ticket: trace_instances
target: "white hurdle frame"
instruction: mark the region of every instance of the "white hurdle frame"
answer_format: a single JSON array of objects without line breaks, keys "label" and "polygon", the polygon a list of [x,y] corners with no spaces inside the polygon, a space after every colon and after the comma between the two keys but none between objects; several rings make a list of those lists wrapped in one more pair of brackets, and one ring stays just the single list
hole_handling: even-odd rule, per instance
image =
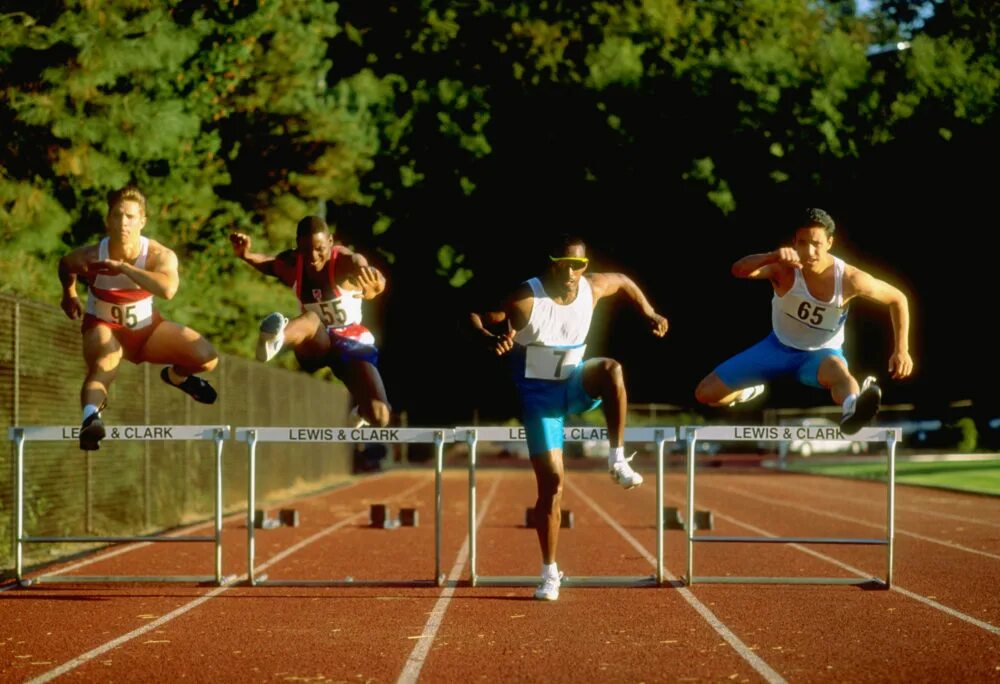
[{"label": "white hurdle frame", "polygon": [[[239,427],[235,429],[236,440],[248,443],[247,543],[247,569],[248,585],[254,586],[443,586],[444,577],[441,568],[441,538],[442,496],[441,492],[444,444],[454,442],[453,429],[433,428],[361,427],[330,426],[326,427]],[[432,580],[358,580],[353,578],[322,580],[268,580],[266,574],[256,577],[254,568],[255,546],[254,516],[256,496],[256,447],[259,442],[310,443],[418,443],[435,444],[435,574]]]},{"label": "white hurdle frame", "polygon": [[[562,586],[623,587],[660,586],[664,581],[663,542],[664,532],[663,491],[664,447],[666,442],[676,441],[676,429],[672,427],[656,427],[652,428],[626,428],[623,437],[625,443],[633,442],[655,443],[657,447],[656,482],[656,529],[657,535],[656,570],[653,576],[589,576],[563,577]],[[538,576],[482,576],[477,574],[476,483],[476,450],[478,441],[492,442],[526,441],[524,427],[459,427],[455,429],[455,441],[465,440],[469,447],[469,561],[471,586],[498,586],[525,587],[536,586],[539,581]],[[563,432],[564,442],[580,442],[594,439],[608,441],[607,428],[583,427],[564,427]]]},{"label": "white hurdle frame", "polygon": [[[147,425],[106,426],[107,434],[101,444],[116,441],[215,441],[215,488],[214,535],[152,536],[97,536],[35,537],[24,534],[24,446],[26,442],[78,441],[80,426],[47,426],[29,427],[17,426],[9,428],[7,437],[16,444],[13,537],[16,581],[22,586],[38,583],[83,583],[136,582],[157,583],[186,582],[223,584],[222,566],[222,451],[224,442],[230,435],[229,426]],[[29,543],[90,543],[95,542],[122,543],[149,542],[213,542],[215,552],[215,576],[101,576],[43,575],[30,579],[23,578],[23,545]]]},{"label": "white hurdle frame", "polygon": [[[687,426],[684,433],[687,441],[687,515],[684,528],[687,536],[687,573],[684,582],[689,586],[696,583],[803,584],[835,584],[858,585],[874,582],[891,588],[893,572],[896,444],[901,438],[901,428],[887,427],[864,428],[854,435],[844,436],[838,428],[836,437],[821,437],[828,428],[811,428],[803,426],[715,426],[703,427]],[[834,440],[846,440],[868,442],[884,442],[887,446],[887,510],[886,533],[884,538],[777,537],[760,537],[695,535],[691,523],[694,519],[695,501],[695,469],[697,454],[696,441],[732,442],[736,441],[781,442],[807,438],[813,441]],[[694,546],[695,542],[736,543],[837,544],[844,545],[878,545],[886,547],[886,575],[884,579],[877,578],[746,576],[694,576]]]}]

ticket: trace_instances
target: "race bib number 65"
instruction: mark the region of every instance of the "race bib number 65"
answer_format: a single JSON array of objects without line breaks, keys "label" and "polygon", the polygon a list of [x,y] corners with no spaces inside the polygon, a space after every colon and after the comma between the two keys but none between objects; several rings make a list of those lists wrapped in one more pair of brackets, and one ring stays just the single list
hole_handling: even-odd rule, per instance
[{"label": "race bib number 65", "polygon": [[562,380],[567,379],[582,361],[586,347],[586,345],[581,345],[574,347],[558,347],[534,346],[528,345],[526,349],[526,358],[525,377],[533,379]]}]

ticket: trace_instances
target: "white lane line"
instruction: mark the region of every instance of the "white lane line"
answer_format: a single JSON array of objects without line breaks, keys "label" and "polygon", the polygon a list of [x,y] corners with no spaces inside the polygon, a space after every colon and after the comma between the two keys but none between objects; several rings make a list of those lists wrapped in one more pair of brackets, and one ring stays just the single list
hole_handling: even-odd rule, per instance
[{"label": "white lane line", "polygon": [[[47,573],[40,573],[48,576],[56,576],[68,573],[86,566],[149,546],[156,542],[136,542],[110,548],[106,550],[95,551],[93,555],[83,560]],[[385,477],[388,473],[379,473],[360,480],[354,481],[330,490],[310,495],[303,498],[289,499],[287,503],[298,503],[329,495],[352,488],[362,483]],[[172,531],[162,536],[169,537],[180,536],[188,534],[202,528],[214,525],[214,519]],[[223,517],[223,524],[246,519],[246,511],[227,515]],[[0,588],[0,593],[15,588],[19,588],[19,584],[15,582]],[[72,578],[65,580],[71,582]]]},{"label": "white lane line", "polygon": [[[892,585],[891,590],[918,601],[928,606],[996,635],[1000,636],[1000,628],[989,623],[966,614],[942,604],[933,599],[901,587],[897,585]],[[839,560],[810,548],[794,543],[787,544],[802,552],[839,567],[862,578],[870,578],[872,575]],[[714,515],[718,518],[766,537],[777,537],[777,535],[751,524],[742,522],[732,517],[714,510]]]},{"label": "white lane line", "polygon": [[[768,497],[758,496],[736,488],[722,487],[710,483],[702,485],[702,487],[731,493],[756,501],[785,507],[860,525],[885,530],[885,524],[872,523],[858,518],[838,514],[825,510],[780,501],[774,497]],[[1000,560],[1000,555],[951,542],[904,530],[897,526],[895,531],[897,536],[906,536],[946,547],[963,552],[979,555],[993,559]]]},{"label": "white lane line", "polygon": [[[397,680],[397,684],[416,684],[423,666],[443,619],[467,560],[469,552],[469,541],[467,537],[458,554],[449,575],[449,585],[444,588],[427,621],[406,663]],[[477,529],[484,518],[498,489],[502,476],[495,481],[484,502],[476,520]]]},{"label": "white lane line", "polygon": [[[86,652],[57,667],[29,680],[27,684],[42,684],[50,681],[133,639],[149,632],[192,610],[207,601],[233,588],[235,584],[215,588],[205,595],[197,598],[152,622]],[[368,514],[368,511],[362,511],[342,520],[320,531],[290,547],[256,568],[255,573],[262,571],[293,553]],[[394,499],[404,498],[427,484],[420,483],[390,498]],[[237,579],[246,580],[245,574]]]},{"label": "white lane line", "polygon": [[[743,642],[686,587],[680,586],[676,589],[689,605],[702,616],[715,631],[756,671],[769,683],[776,684],[787,681]],[[567,481],[569,488],[584,501],[655,568],[657,559],[632,535],[592,499],[571,481]],[[677,578],[664,568],[664,573],[671,582],[679,582]]]},{"label": "white lane line", "polygon": [[[990,521],[942,512],[921,507],[900,504],[898,500],[899,496],[897,493],[896,510],[910,512],[929,517],[936,517],[974,525],[1000,528],[1000,522]],[[856,497],[841,497],[832,495],[825,491],[809,488],[796,487],[797,492],[807,494],[814,497],[824,498],[841,502],[848,502],[873,507],[884,506],[885,502]],[[783,486],[779,484],[761,481],[753,483],[764,488],[781,490]],[[883,491],[885,485],[882,483]]]}]

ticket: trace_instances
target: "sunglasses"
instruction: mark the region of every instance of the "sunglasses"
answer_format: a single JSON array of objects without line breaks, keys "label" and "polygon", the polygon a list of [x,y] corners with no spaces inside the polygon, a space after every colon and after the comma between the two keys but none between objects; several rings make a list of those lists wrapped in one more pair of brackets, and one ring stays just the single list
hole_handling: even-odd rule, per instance
[{"label": "sunglasses", "polygon": [[589,261],[588,257],[554,257],[550,256],[549,259],[554,263],[565,262],[574,270],[580,270],[584,268],[588,265]]}]

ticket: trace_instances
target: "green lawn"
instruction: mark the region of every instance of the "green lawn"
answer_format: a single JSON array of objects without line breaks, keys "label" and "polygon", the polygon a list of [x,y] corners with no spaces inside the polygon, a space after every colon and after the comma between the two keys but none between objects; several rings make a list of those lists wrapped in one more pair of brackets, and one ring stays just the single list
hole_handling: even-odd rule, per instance
[{"label": "green lawn", "polygon": [[[981,461],[898,462],[897,461],[896,475],[897,483],[934,486],[995,495],[1000,495],[1000,460]],[[855,463],[835,464],[813,464],[803,461],[789,463],[789,470],[802,471],[820,474],[867,479],[885,479],[885,465],[881,463],[859,464]]]}]

